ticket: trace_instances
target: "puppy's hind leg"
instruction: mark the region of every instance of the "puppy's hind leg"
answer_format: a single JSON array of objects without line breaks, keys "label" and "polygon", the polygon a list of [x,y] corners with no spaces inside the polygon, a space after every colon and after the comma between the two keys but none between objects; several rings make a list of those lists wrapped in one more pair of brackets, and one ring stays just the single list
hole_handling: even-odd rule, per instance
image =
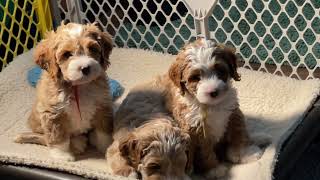
[{"label": "puppy's hind leg", "polygon": [[96,129],[90,133],[89,136],[89,140],[90,144],[96,147],[99,152],[104,153],[105,153],[108,147],[112,142],[113,140],[111,134],[107,134],[107,133],[101,130],[97,129]]},{"label": "puppy's hind leg", "polygon": [[194,165],[195,173],[198,174],[202,174],[205,179],[215,179],[224,177],[227,173],[228,172],[228,168],[218,160],[218,159],[215,152],[213,152],[211,148],[207,148],[212,146],[212,144],[208,142],[203,144],[201,149],[197,150],[197,152],[194,156],[195,160],[194,161]]},{"label": "puppy's hind leg", "polygon": [[256,133],[250,134],[250,143],[253,144],[254,144],[260,147],[265,147],[270,144],[271,144],[272,140],[272,137],[268,134],[261,132]]},{"label": "puppy's hind leg", "polygon": [[75,159],[74,155],[71,151],[70,145],[71,143],[71,136],[66,129],[65,124],[62,123],[63,119],[63,118],[59,119],[55,119],[50,121],[47,125],[45,131],[45,136],[48,141],[48,145],[51,149],[50,150],[50,154],[53,158],[65,161],[75,161]]},{"label": "puppy's hind leg", "polygon": [[22,133],[15,137],[14,142],[19,143],[24,143],[37,144],[46,146],[47,144],[46,140],[43,134],[30,132],[26,132],[28,133]]},{"label": "puppy's hind leg", "polygon": [[208,172],[205,174],[206,179],[217,179],[225,177],[227,175],[228,167],[223,164],[220,164],[218,165],[214,168],[213,168]]},{"label": "puppy's hind leg", "polygon": [[246,147],[247,148],[243,150],[242,153],[241,163],[246,163],[254,161],[259,160],[263,154],[263,150],[266,146],[270,144],[272,139],[270,135],[262,133],[256,133],[250,135],[250,145]]},{"label": "puppy's hind leg", "polygon": [[77,135],[79,136],[75,136],[71,138],[70,146],[71,150],[74,154],[80,154],[84,152],[85,152],[87,145],[88,140],[86,136],[84,135]]},{"label": "puppy's hind leg", "polygon": [[97,150],[101,152],[101,153],[105,153],[107,149],[111,144],[113,140],[112,136],[113,126],[113,113],[112,106],[105,106],[96,110],[96,113],[93,119],[94,119],[94,125],[93,123],[94,129],[90,132],[89,137],[89,143],[97,148]]},{"label": "puppy's hind leg", "polygon": [[245,122],[245,118],[243,114],[239,108],[235,110],[234,111],[229,118],[229,120],[225,135],[224,140],[227,144],[226,155],[227,159],[233,163],[241,163],[244,155],[247,154],[247,150],[250,144],[249,141],[249,136],[247,131]]},{"label": "puppy's hind leg", "polygon": [[75,161],[75,158],[73,154],[70,150],[70,138],[68,138],[64,141],[56,144],[51,144],[50,147],[51,147],[50,154],[53,158],[65,161]]}]

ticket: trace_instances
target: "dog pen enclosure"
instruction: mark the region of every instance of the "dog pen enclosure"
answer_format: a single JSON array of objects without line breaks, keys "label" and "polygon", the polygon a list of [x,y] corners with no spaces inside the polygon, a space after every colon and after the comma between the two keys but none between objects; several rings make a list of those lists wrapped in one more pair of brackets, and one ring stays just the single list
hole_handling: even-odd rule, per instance
[{"label": "dog pen enclosure", "polygon": [[[235,47],[242,61],[241,65],[251,69],[303,79],[318,77],[320,70],[319,64],[320,52],[320,19],[319,15],[320,9],[320,2],[316,0],[301,1],[275,0],[266,1],[262,0],[220,0],[213,10],[213,14],[209,17],[208,26],[211,38],[216,39],[219,43],[223,43]],[[61,20],[66,20],[84,23],[97,21],[100,25],[114,37],[115,45],[119,47],[124,47],[148,49],[169,53],[176,54],[184,43],[195,39],[196,35],[193,17],[182,0],[107,0],[109,1],[95,0],[67,1],[61,0],[57,4],[59,8],[55,11],[55,17],[61,17]]]},{"label": "dog pen enclosure", "polygon": [[[1,46],[1,62],[3,67],[15,56],[34,46],[35,42],[39,40],[47,29],[52,29],[50,13],[52,14],[53,23],[56,27],[62,20],[83,23],[96,22],[113,36],[116,47],[125,47],[147,49],[169,53],[176,54],[183,44],[196,38],[196,34],[193,17],[182,0],[92,0],[70,1],[66,0],[50,1],[51,9],[50,12],[48,1],[34,0],[23,1],[3,0],[0,4],[1,35],[2,39]],[[319,61],[320,57],[320,2],[316,0],[302,1],[273,0],[269,1],[259,0],[220,0],[213,10],[213,14],[208,18],[208,26],[210,37],[221,43],[235,47],[241,60],[241,66],[256,70],[303,79],[319,77],[320,71]]]},{"label": "dog pen enclosure", "polygon": [[[45,31],[50,30],[60,24],[62,20],[82,23],[97,22],[100,27],[111,34],[117,47],[124,47],[146,49],[173,54],[177,53],[184,43],[194,40],[197,36],[194,23],[194,18],[183,0],[60,0],[56,1],[34,0],[0,0],[0,34],[1,38],[0,53],[0,67],[4,68],[14,57],[33,47],[44,35]],[[240,66],[259,71],[301,79],[320,78],[320,1],[314,0],[219,0],[208,20],[208,29],[211,37],[220,43],[235,47],[240,60]]]},{"label": "dog pen enclosure", "polygon": [[16,56],[34,47],[36,43],[40,40],[48,29],[52,29],[50,6],[48,1],[42,0],[27,0],[23,1],[7,0],[0,0],[0,34],[1,38],[0,53],[0,70],[6,66]]}]

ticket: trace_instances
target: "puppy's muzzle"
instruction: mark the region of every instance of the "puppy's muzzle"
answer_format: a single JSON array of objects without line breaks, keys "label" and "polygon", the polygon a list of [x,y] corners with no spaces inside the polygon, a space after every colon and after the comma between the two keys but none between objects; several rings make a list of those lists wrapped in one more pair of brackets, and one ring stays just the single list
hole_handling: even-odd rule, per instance
[{"label": "puppy's muzzle", "polygon": [[67,73],[67,79],[73,83],[74,85],[83,84],[91,81],[95,79],[102,74],[103,70],[99,62],[92,58],[87,56],[78,56],[71,60],[71,61],[68,66]]}]

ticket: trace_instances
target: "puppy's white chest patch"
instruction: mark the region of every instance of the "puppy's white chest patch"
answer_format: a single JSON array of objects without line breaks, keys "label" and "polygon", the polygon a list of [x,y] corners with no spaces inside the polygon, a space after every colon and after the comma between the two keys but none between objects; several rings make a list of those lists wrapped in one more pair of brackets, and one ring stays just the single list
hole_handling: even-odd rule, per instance
[{"label": "puppy's white chest patch", "polygon": [[[213,137],[216,141],[219,141],[223,136],[226,130],[230,115],[233,112],[225,108],[223,108],[211,107],[207,109],[206,119],[205,119],[207,127],[206,133],[211,135],[209,136]],[[202,114],[199,106],[191,106],[190,109],[191,110],[185,117],[188,121],[191,127],[197,127],[201,125],[205,114]]]},{"label": "puppy's white chest patch", "polygon": [[218,141],[222,138],[225,132],[227,125],[229,121],[229,118],[231,114],[231,111],[222,110],[208,109],[207,116],[206,124],[208,125],[209,129],[209,133]]}]

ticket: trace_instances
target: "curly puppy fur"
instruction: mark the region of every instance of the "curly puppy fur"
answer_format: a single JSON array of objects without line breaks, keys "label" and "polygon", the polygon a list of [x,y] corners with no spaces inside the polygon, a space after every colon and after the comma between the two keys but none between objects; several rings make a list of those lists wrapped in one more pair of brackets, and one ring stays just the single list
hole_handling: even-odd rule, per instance
[{"label": "curly puppy fur", "polygon": [[145,84],[134,88],[128,95],[119,108],[116,114],[114,124],[114,142],[108,149],[106,155],[109,171],[114,174],[119,175],[145,179],[148,180],[185,179],[189,179],[187,173],[190,172],[191,165],[190,146],[190,136],[186,133],[182,132],[181,129],[175,126],[165,109],[163,96],[156,90],[158,87],[151,84]]},{"label": "curly puppy fur", "polygon": [[[198,40],[185,46],[178,55],[175,62],[171,66],[167,75],[160,78],[159,83],[166,87],[166,106],[180,126],[185,131],[191,136],[194,162],[194,173],[206,174],[208,178],[223,176],[226,168],[221,168],[221,164],[216,153],[217,147],[221,147],[220,144],[224,145],[224,150],[227,159],[233,163],[247,162],[250,160],[256,160],[261,156],[261,151],[257,146],[253,145],[249,139],[243,115],[239,107],[238,99],[236,90],[232,85],[232,79],[240,82],[240,76],[237,71],[236,56],[233,50],[221,45],[217,44],[210,40],[198,39]],[[254,156],[255,158],[248,157]]]},{"label": "curly puppy fur", "polygon": [[[177,123],[181,130],[188,133],[191,138],[191,148],[189,152],[189,170],[193,168],[193,171],[197,174],[204,174],[205,178],[214,178],[226,175],[227,168],[221,163],[226,159],[234,163],[241,163],[256,160],[260,157],[261,151],[257,146],[253,145],[251,140],[249,139],[243,115],[239,107],[236,89],[232,85],[232,80],[240,81],[240,76],[237,72],[236,57],[234,51],[222,45],[218,45],[211,41],[207,41],[203,39],[200,39],[185,46],[178,55],[166,74],[158,77],[152,81],[138,86],[131,92],[123,103],[118,113],[116,122],[114,126],[116,130],[114,137],[117,140],[134,130],[130,129],[134,127],[139,127],[141,122],[148,121],[154,117],[156,118],[160,115],[168,115]],[[129,175],[138,165],[129,164],[123,166],[132,167],[124,169],[125,175]]]},{"label": "curly puppy fur", "polygon": [[[88,141],[95,146],[103,153],[112,141],[113,117],[112,102],[105,72],[110,64],[109,60],[109,56],[112,50],[112,40],[109,34],[105,32],[101,32],[95,24],[82,25],[73,23],[59,26],[57,30],[47,33],[46,38],[39,43],[36,48],[34,54],[34,60],[44,71],[37,86],[37,95],[28,123],[33,132],[21,134],[14,140],[19,143],[34,143],[49,146],[53,157],[63,160],[71,161],[75,160],[74,154],[81,153],[85,150]],[[90,132],[90,138],[87,137]]]}]

